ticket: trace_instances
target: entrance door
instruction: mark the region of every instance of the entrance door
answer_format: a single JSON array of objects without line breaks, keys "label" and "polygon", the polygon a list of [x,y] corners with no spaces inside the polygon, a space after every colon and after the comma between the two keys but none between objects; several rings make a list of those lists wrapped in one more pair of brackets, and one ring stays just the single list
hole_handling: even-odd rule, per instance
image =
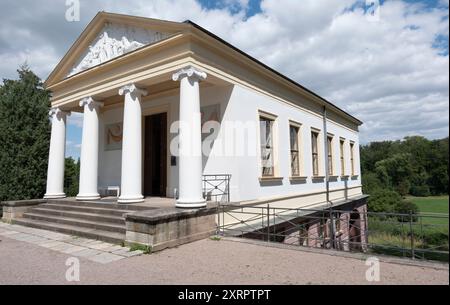
[{"label": "entrance door", "polygon": [[167,176],[167,113],[162,113],[145,117],[145,139],[144,146],[145,144],[144,167],[144,196],[153,196],[164,197],[166,196]]}]

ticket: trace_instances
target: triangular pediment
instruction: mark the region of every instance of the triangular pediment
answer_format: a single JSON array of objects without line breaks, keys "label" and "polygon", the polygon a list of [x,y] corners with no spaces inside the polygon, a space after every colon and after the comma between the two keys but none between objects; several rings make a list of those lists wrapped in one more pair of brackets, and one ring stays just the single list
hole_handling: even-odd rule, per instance
[{"label": "triangular pediment", "polygon": [[73,67],[69,72],[67,76],[71,76],[80,72],[98,65],[147,45],[160,41],[170,36],[170,33],[120,24],[110,23],[106,23],[102,30],[75,63]]},{"label": "triangular pediment", "polygon": [[45,83],[47,87],[60,81],[84,71],[97,66],[138,49],[165,39],[181,31],[186,28],[185,24],[154,19],[100,12],[89,24],[72,46],[60,62],[50,74]]}]

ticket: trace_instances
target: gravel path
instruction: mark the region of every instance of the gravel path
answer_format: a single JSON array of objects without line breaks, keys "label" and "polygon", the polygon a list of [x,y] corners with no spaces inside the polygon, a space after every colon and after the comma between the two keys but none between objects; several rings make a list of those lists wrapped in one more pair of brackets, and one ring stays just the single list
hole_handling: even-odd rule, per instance
[{"label": "gravel path", "polygon": [[[106,264],[102,264],[80,258],[80,284],[87,284],[370,284],[364,279],[367,268],[363,260],[286,249],[282,249],[225,240],[216,241],[210,240],[202,240],[193,243],[149,255],[144,255],[125,259]],[[33,244],[15,240],[2,236],[0,244],[0,284],[68,284],[65,278],[66,268],[65,262],[70,255],[53,251]],[[434,268],[410,266],[388,263],[381,263],[381,284],[449,284],[449,270],[439,270]]]}]

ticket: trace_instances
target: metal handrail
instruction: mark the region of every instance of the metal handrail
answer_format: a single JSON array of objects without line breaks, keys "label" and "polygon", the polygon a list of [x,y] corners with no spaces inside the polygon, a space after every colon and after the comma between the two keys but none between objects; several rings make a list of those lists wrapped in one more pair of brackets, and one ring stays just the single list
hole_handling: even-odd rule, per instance
[{"label": "metal handrail", "polygon": [[[336,209],[316,209],[288,208],[264,206],[244,206],[236,204],[218,204],[218,234],[225,236],[246,237],[261,239],[273,242],[280,240],[285,243],[292,243],[301,246],[305,243],[327,248],[333,248],[337,250],[370,252],[404,256],[412,258],[431,259],[448,260],[448,244],[437,242],[429,240],[425,233],[441,234],[448,235],[448,214],[428,213],[387,213]],[[309,236],[307,230],[312,225],[316,225],[316,232],[321,236]],[[442,223],[433,223],[432,219],[447,219]]]},{"label": "metal handrail", "polygon": [[[207,175],[203,175],[203,192],[205,197],[208,201],[212,201],[212,197],[214,197],[216,202],[225,202],[230,203],[230,188],[231,174],[209,174]],[[225,197],[225,201],[223,200]],[[220,200],[217,199],[220,198]]]}]

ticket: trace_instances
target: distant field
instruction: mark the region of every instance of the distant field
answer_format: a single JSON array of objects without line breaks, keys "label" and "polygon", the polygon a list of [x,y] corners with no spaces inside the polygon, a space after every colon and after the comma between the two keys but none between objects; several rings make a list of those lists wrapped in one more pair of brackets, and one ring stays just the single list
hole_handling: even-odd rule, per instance
[{"label": "distant field", "polygon": [[414,202],[419,208],[421,212],[426,213],[444,213],[448,214],[449,212],[449,196],[440,196],[438,197],[409,197],[408,199]]},{"label": "distant field", "polygon": [[[408,197],[407,199],[415,203],[419,208],[420,212],[425,213],[429,213],[430,215],[419,217],[416,222],[410,224],[414,234],[409,235],[408,223],[401,223],[394,219],[386,220],[382,220],[372,217],[369,221],[369,243],[372,244],[372,250],[376,253],[383,253],[388,255],[403,256],[411,256],[411,237],[414,237],[415,256],[433,260],[448,261],[448,244],[449,220],[448,216],[449,210],[449,196],[441,196],[439,197]],[[432,250],[435,252],[421,252],[421,249]],[[445,215],[432,215],[431,213],[443,214]]]},{"label": "distant field", "polygon": [[[449,214],[449,196],[440,196],[438,197],[409,197],[408,199],[415,203],[419,208],[420,212],[425,213],[438,213]],[[446,218],[441,218],[425,217],[421,219],[423,223],[440,225],[444,225],[449,223],[448,217]]]}]

